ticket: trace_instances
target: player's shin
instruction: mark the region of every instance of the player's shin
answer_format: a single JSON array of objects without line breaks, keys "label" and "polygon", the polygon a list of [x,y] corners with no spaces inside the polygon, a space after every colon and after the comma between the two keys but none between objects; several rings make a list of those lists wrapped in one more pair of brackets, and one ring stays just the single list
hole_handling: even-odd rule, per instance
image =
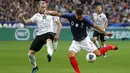
[{"label": "player's shin", "polygon": [[99,42],[97,41],[96,40],[95,44],[98,49],[100,48]]},{"label": "player's shin", "polygon": [[52,44],[52,40],[51,39],[47,39],[46,46],[47,46],[47,50],[48,54],[52,56],[53,52]]},{"label": "player's shin", "polygon": [[37,66],[36,61],[36,59],[34,55],[29,53],[28,54],[29,60],[33,67],[34,68]]},{"label": "player's shin", "polygon": [[110,45],[106,45],[105,47],[100,48],[100,52],[102,56],[104,54],[109,50],[115,50],[119,49],[115,46]]},{"label": "player's shin", "polygon": [[78,63],[74,56],[71,56],[70,58],[69,56],[70,62],[76,73],[80,73],[80,71],[78,67]]},{"label": "player's shin", "polygon": [[54,44],[54,51],[56,51],[58,44],[58,40],[57,40],[53,42]]},{"label": "player's shin", "polygon": [[72,53],[74,52],[72,51],[73,52],[69,52],[69,57],[70,63],[74,69],[76,73],[80,73],[79,66],[78,68],[78,63],[75,57]]},{"label": "player's shin", "polygon": [[105,54],[108,50],[106,47],[103,47],[99,49],[101,55]]}]

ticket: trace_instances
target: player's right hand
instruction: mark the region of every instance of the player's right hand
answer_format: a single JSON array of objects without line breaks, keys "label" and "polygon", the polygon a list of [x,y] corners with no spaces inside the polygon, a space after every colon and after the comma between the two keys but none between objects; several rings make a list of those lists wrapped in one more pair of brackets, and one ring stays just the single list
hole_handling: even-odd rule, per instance
[{"label": "player's right hand", "polygon": [[55,36],[54,35],[54,40],[58,40],[59,38],[59,34],[57,32]]}]

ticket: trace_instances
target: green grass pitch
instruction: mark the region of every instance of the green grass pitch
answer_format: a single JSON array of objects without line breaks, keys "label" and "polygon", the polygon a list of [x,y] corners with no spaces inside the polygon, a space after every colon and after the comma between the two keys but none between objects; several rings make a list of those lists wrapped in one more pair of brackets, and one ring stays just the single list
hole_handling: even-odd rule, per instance
[{"label": "green grass pitch", "polygon": [[[116,45],[120,48],[119,49],[118,51],[109,51],[107,54],[107,58],[99,57],[97,58],[96,62],[92,63],[88,63],[85,58],[86,54],[86,51],[82,50],[76,57],[78,61],[80,70],[81,70],[81,73],[130,73],[130,41],[108,41],[107,43],[111,44]],[[27,56],[29,45],[30,47],[31,41],[0,41],[0,73],[30,73],[32,69],[32,67],[28,59],[28,54]],[[39,67],[39,69],[37,73],[74,73],[74,71],[69,62],[68,53],[68,49],[71,43],[71,41],[59,41],[59,45],[57,50],[53,55],[52,62],[49,63],[48,64],[46,54],[47,56],[46,48],[45,46],[37,53],[36,54],[37,63]]]}]

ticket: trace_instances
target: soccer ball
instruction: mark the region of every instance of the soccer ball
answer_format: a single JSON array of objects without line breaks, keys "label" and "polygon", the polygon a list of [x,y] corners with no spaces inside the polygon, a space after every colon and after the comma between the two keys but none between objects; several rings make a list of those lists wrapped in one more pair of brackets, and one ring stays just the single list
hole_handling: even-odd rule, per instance
[{"label": "soccer ball", "polygon": [[96,55],[93,53],[88,53],[86,56],[86,60],[91,63],[95,62],[96,60]]}]

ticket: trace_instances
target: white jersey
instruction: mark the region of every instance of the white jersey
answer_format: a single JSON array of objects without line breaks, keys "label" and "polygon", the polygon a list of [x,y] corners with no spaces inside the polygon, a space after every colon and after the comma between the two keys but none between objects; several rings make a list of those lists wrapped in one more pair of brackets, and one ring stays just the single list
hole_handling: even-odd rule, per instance
[{"label": "white jersey", "polygon": [[53,32],[56,33],[57,33],[58,27],[58,23],[57,25],[56,21],[60,21],[58,16],[53,16]]},{"label": "white jersey", "polygon": [[36,23],[38,27],[38,31],[36,35],[41,35],[49,32],[53,32],[53,16],[41,14],[39,13],[38,13],[34,14],[34,15],[31,19],[31,21]]},{"label": "white jersey", "polygon": [[[103,28],[105,24],[106,21],[108,21],[105,14],[103,13],[99,14],[95,13],[93,15],[93,19],[95,23],[99,26]],[[104,30],[105,30],[105,29],[104,28]]]}]

